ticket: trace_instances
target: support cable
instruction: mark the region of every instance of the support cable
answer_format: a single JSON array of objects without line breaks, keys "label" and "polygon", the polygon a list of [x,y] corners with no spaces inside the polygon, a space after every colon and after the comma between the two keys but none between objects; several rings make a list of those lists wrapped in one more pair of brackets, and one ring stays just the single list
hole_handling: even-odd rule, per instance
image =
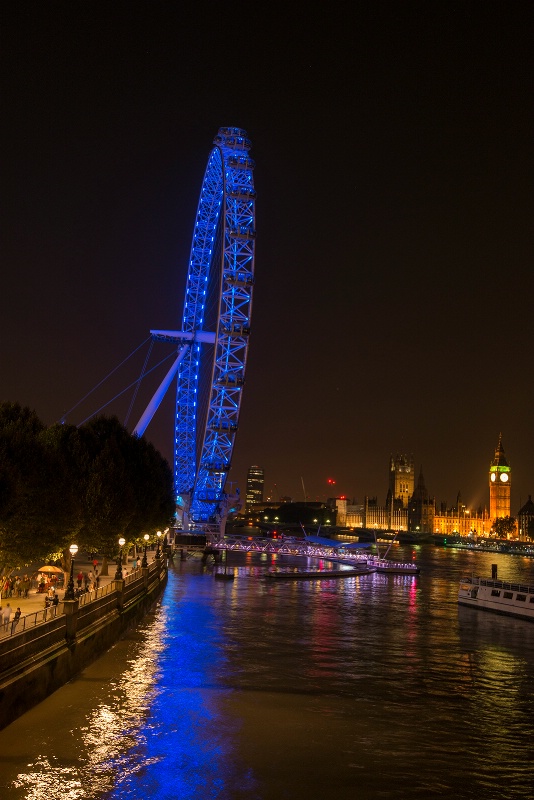
[{"label": "support cable", "polygon": [[[139,379],[136,379],[112,398],[76,426],[79,427],[84,424],[98,414],[105,408],[121,396],[133,386],[137,383]],[[147,377],[149,374],[171,358],[176,356],[175,352],[173,351],[164,358],[153,367],[147,371],[144,377]]]},{"label": "support cable", "polygon": [[126,427],[130,417],[135,401],[137,397],[141,382],[145,376],[145,371],[152,352],[153,347],[154,343],[154,337],[152,337],[151,343],[149,348],[134,392],[126,415],[124,423],[124,427]]},{"label": "support cable", "polygon": [[68,411],[64,414],[62,416],[58,422],[64,424],[68,416],[95,391],[136,353],[140,349],[153,337],[148,337],[131,353],[104,378],[97,384],[80,400]]}]

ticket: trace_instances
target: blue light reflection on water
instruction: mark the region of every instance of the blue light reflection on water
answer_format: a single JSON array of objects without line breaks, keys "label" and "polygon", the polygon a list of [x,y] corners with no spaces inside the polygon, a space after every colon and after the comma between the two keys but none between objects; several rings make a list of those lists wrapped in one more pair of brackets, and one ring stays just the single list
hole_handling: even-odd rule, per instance
[{"label": "blue light reflection on water", "polygon": [[211,798],[222,800],[241,796],[254,797],[254,782],[247,767],[238,765],[232,757],[232,743],[239,723],[224,714],[224,702],[228,696],[228,687],[222,688],[220,678],[227,666],[216,610],[212,604],[211,592],[204,592],[206,576],[189,577],[187,596],[180,596],[179,577],[171,573],[165,596],[151,634],[159,637],[161,644],[154,680],[155,689],[146,720],[146,726],[135,748],[135,765],[129,753],[130,769],[123,770],[124,763],[110,764],[117,776],[115,788],[105,795],[106,800],[147,797],[157,800]]},{"label": "blue light reflection on water", "polygon": [[[492,561],[498,561],[500,578],[534,584],[534,561],[480,553],[452,552],[429,546],[416,553],[422,568],[420,577],[374,575],[343,580],[268,582],[260,578],[270,563],[267,557],[235,556],[235,582],[218,582],[196,561],[175,564],[160,608],[80,675],[0,733],[0,799],[19,800],[128,800],[180,798],[200,800],[302,800],[333,795],[339,800],[426,800],[437,796],[451,800],[525,800],[532,797],[531,755],[534,738],[534,624],[457,608],[458,576],[466,573],[489,574]],[[403,559],[411,558],[411,547],[398,550]]]}]

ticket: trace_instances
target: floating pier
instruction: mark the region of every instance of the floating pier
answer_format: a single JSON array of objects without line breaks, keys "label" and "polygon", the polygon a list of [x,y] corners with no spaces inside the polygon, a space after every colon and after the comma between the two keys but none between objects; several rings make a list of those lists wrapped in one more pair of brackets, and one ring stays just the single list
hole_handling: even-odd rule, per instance
[{"label": "floating pier", "polygon": [[270,571],[266,573],[265,577],[270,580],[299,580],[320,579],[345,578],[374,573],[376,571],[374,567],[365,566],[356,569],[354,568],[330,570],[286,570]]}]

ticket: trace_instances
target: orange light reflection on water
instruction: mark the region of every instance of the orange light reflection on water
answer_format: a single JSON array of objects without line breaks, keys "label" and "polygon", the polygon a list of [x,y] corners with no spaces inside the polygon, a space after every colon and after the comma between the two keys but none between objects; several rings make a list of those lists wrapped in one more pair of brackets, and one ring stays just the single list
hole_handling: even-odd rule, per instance
[{"label": "orange light reflection on water", "polygon": [[157,686],[159,656],[164,646],[162,634],[165,626],[165,609],[161,609],[153,621],[143,632],[144,639],[135,658],[117,680],[108,685],[107,695],[81,723],[70,731],[73,740],[81,743],[76,760],[71,764],[65,763],[66,759],[52,758],[39,754],[12,783],[12,789],[25,789],[24,800],[49,800],[53,796],[68,800],[91,800],[115,788],[118,774],[122,779],[157,760],[144,758],[141,764],[137,755],[145,742],[144,729],[149,708],[158,691]]}]

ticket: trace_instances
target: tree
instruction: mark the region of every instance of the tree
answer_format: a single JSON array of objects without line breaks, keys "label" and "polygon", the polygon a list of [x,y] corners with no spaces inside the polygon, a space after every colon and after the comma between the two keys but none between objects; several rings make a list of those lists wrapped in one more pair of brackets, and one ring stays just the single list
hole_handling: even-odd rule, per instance
[{"label": "tree", "polygon": [[514,517],[510,516],[505,516],[494,520],[492,528],[495,535],[499,538],[506,539],[515,534],[516,530],[516,521]]},{"label": "tree", "polygon": [[83,467],[81,471],[83,512],[83,524],[80,533],[80,545],[89,552],[101,552],[106,559],[103,570],[107,569],[107,558],[114,556],[118,549],[118,540],[125,530],[133,515],[134,497],[126,463],[125,455],[130,434],[115,417],[109,418],[99,417],[92,420],[80,429],[84,445]]},{"label": "tree", "polygon": [[50,542],[46,521],[41,520],[40,497],[49,475],[47,453],[39,437],[45,427],[32,409],[11,403],[3,403],[0,407],[0,549],[3,568],[11,567],[21,563],[27,563],[49,552],[49,548],[54,549],[54,535]]},{"label": "tree", "polygon": [[155,533],[156,529],[168,525],[174,512],[174,496],[172,474],[168,464],[150,443],[129,433],[116,418],[97,417],[79,429],[68,425],[54,425],[46,428],[33,411],[16,404],[0,404],[0,566],[13,566],[45,558],[54,552],[63,551],[63,569],[70,568],[69,544],[76,542],[80,549],[100,553],[104,556],[103,575],[107,567],[107,558],[117,555],[121,535],[131,542],[140,538],[143,532]]},{"label": "tree", "polygon": [[[169,525],[175,508],[172,473],[168,464],[153,446],[143,438],[131,435],[116,418],[98,417],[79,430],[85,440],[89,456],[86,460],[85,487],[82,493],[84,501],[84,523],[80,536],[83,545],[90,551],[100,552],[107,558],[115,556],[118,551],[118,539],[124,535],[128,546],[140,538],[144,532],[154,533],[156,529]],[[104,575],[107,568],[106,561],[102,567]]]},{"label": "tree", "polygon": [[78,427],[65,424],[54,424],[39,435],[46,446],[52,463],[54,480],[50,484],[47,494],[48,503],[52,497],[51,508],[54,515],[54,523],[58,532],[62,531],[62,566],[67,573],[70,569],[71,556],[68,548],[73,542],[77,542],[83,522],[82,503],[83,491],[82,470],[84,459],[83,445]]},{"label": "tree", "polygon": [[134,512],[125,532],[126,538],[131,541],[136,541],[145,532],[149,532],[166,527],[170,524],[175,510],[175,503],[173,479],[172,472],[168,463],[155,448],[152,444],[143,438],[132,437],[128,457],[128,464],[131,483],[134,495]]},{"label": "tree", "polygon": [[[75,474],[72,463],[65,460],[65,447],[61,439],[67,438],[67,432],[57,425],[48,430],[34,412],[17,404],[5,403],[0,406],[0,549],[4,566],[12,566],[45,558],[51,553],[65,549],[76,523],[76,493],[73,485]],[[68,426],[71,437],[77,430]]]}]

